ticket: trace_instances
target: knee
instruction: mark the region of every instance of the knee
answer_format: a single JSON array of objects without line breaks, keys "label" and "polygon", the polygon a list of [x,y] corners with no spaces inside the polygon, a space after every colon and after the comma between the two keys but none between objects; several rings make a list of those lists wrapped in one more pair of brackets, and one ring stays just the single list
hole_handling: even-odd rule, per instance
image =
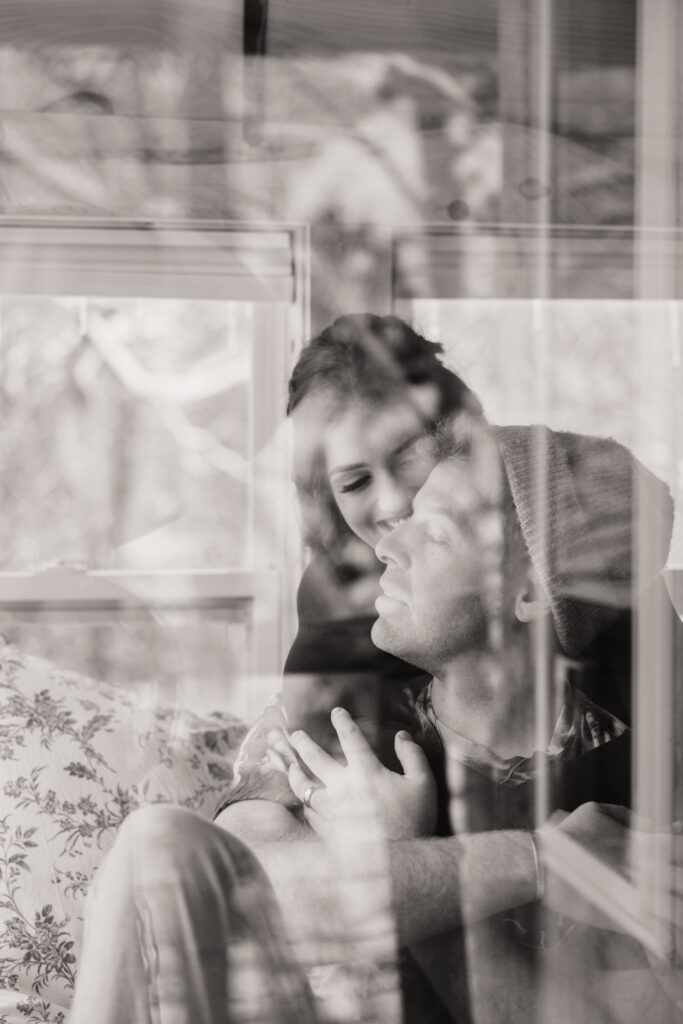
[{"label": "knee", "polygon": [[123,884],[126,879],[136,883],[151,870],[162,872],[167,877],[176,873],[189,858],[193,848],[199,840],[202,825],[208,824],[195,814],[183,808],[171,805],[151,805],[137,809],[130,813],[120,826],[114,843],[103,865],[102,872],[110,878],[113,874]]},{"label": "knee", "polygon": [[110,854],[117,871],[123,864],[134,884],[145,889],[158,883],[184,885],[190,883],[195,887],[232,887],[236,877],[259,870],[252,854],[238,838],[193,812],[177,806],[160,804],[141,808],[131,813],[121,826],[116,842]]},{"label": "knee", "polygon": [[[260,864],[248,847],[230,833],[190,811],[171,805],[153,805],[132,812],[125,821],[96,881],[97,899],[126,908],[136,907],[145,921],[152,920],[156,926],[174,934],[179,921],[210,922],[224,935],[231,930],[244,930],[253,919],[271,911],[272,905],[268,880]],[[92,919],[97,919],[97,908]]]},{"label": "knee", "polygon": [[132,855],[182,846],[187,843],[202,820],[196,814],[178,806],[166,804],[158,804],[139,808],[130,813],[120,827],[115,845],[127,851]]}]

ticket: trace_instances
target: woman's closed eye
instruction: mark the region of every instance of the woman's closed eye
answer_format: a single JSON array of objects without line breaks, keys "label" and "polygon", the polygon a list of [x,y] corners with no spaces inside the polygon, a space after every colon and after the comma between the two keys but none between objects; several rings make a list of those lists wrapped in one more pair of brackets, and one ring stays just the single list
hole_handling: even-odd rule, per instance
[{"label": "woman's closed eye", "polygon": [[347,480],[336,483],[336,489],[343,494],[356,492],[362,490],[369,485],[371,479],[370,474],[363,474],[350,480]]}]

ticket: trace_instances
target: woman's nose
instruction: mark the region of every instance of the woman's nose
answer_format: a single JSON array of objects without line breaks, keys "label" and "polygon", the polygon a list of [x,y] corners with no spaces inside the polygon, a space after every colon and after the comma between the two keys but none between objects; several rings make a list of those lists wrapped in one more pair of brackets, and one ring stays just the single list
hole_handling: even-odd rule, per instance
[{"label": "woman's nose", "polygon": [[412,494],[410,489],[390,471],[382,471],[376,475],[376,510],[378,519],[383,519],[409,515],[412,511]]}]

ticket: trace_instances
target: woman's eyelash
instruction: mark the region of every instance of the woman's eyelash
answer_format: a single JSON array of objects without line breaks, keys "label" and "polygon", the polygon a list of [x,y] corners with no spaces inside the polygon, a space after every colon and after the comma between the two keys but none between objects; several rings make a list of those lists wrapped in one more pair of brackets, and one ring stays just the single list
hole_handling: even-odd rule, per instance
[{"label": "woman's eyelash", "polygon": [[363,476],[341,486],[340,489],[340,493],[347,493],[356,491],[362,489],[369,481],[369,476]]}]

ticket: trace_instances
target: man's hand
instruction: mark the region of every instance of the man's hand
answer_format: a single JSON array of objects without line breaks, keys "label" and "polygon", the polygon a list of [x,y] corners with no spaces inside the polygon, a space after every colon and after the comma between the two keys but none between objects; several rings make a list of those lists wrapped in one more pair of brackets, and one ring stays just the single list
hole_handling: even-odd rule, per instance
[{"label": "man's hand", "polygon": [[614,869],[626,877],[630,877],[631,863],[632,822],[630,810],[622,806],[589,802],[581,805],[568,815],[557,812],[550,821],[559,831],[586,848]]},{"label": "man's hand", "polygon": [[[436,785],[425,754],[405,731],[397,733],[395,744],[397,756],[404,770],[403,776],[385,768],[377,758],[357,725],[345,709],[335,708],[330,716],[348,765],[340,765],[304,732],[293,733],[291,740],[302,762],[322,784],[313,793],[305,810],[306,819],[319,835],[328,837],[342,826],[374,823],[382,829],[384,837],[390,839],[404,839],[432,835],[436,821]],[[311,786],[311,779],[297,763],[289,768],[290,784],[295,795],[302,800]]]},{"label": "man's hand", "polygon": [[[673,925],[680,921],[683,913],[683,834],[679,823],[674,823],[667,832],[653,829],[649,822],[637,821],[628,809],[621,806],[588,802],[567,815],[557,812],[541,830],[541,843],[548,830],[554,829],[578,843],[631,883],[640,885],[646,904],[653,916]],[[552,872],[546,875],[546,903],[554,909],[584,923],[611,928],[616,927],[572,887]],[[662,872],[667,880],[666,892],[662,887]]]},{"label": "man's hand", "polygon": [[[556,811],[539,832],[542,852],[546,836],[550,841],[550,833],[556,832],[565,836],[591,852],[626,879],[629,873],[631,833],[629,827],[629,813],[626,808],[592,802],[583,804],[571,813]],[[544,866],[544,903],[551,910],[578,923],[604,929],[616,929],[615,924],[571,883],[565,879],[564,874]]]},{"label": "man's hand", "polygon": [[[653,1010],[652,1020],[679,1020],[678,1014],[683,1014],[683,931],[680,926],[683,915],[683,830],[680,823],[674,823],[664,832],[654,828],[650,822],[639,820],[622,806],[586,803],[561,819],[559,813],[541,829],[541,847],[548,830],[554,828],[588,849],[639,889],[642,911],[646,911],[645,925],[652,928],[661,950],[654,954],[647,946],[643,947],[653,975],[658,980],[653,993],[661,1001],[663,989],[671,1004],[664,1013]],[[545,904],[578,922],[614,931],[618,926],[575,888],[549,870],[545,880]],[[648,979],[644,974],[637,982],[642,993]],[[601,950],[609,949],[604,938]]]}]

